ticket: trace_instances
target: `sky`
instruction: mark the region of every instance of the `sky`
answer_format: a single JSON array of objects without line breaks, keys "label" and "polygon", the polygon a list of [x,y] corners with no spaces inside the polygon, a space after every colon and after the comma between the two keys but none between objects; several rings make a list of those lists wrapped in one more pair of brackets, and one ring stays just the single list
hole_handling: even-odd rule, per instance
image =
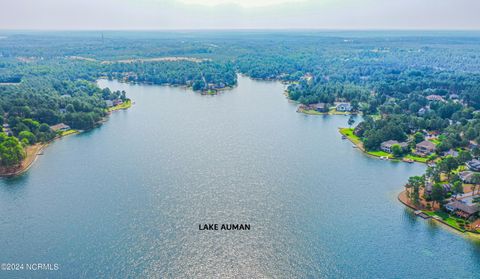
[{"label": "sky", "polygon": [[213,29],[336,29],[346,30],[369,29],[415,29],[428,30],[432,29],[449,30],[480,30],[480,0],[10,0],[2,0],[0,15],[0,29],[85,30],[130,30]]}]

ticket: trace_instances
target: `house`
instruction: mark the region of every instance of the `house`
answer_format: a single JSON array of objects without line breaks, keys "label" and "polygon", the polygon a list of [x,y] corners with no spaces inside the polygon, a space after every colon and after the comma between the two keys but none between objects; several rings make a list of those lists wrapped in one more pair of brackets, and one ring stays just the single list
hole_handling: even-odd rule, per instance
[{"label": "house", "polygon": [[314,104],[310,105],[310,108],[318,112],[328,112],[329,110],[329,108],[327,104],[325,103],[316,103],[318,104]]},{"label": "house", "polygon": [[67,125],[63,123],[61,123],[51,126],[50,127],[51,130],[55,132],[62,132],[67,131],[71,129],[70,126]]},{"label": "house", "polygon": [[417,113],[419,116],[422,116],[426,114],[429,110],[428,108],[424,107],[423,107],[419,109]]},{"label": "house", "polygon": [[401,150],[406,150],[408,147],[408,143],[404,142],[399,142],[395,140],[390,140],[388,141],[382,142],[380,148],[383,151],[388,153],[392,153],[392,149],[391,149],[393,145],[401,145],[399,146],[403,149]]},{"label": "house", "polygon": [[467,162],[466,164],[468,168],[472,171],[480,171],[480,160],[474,159],[472,160]]},{"label": "house", "polygon": [[416,145],[415,152],[417,155],[424,156],[430,155],[431,153],[435,152],[436,148],[435,144],[429,141],[423,141],[417,144]]},{"label": "house", "polygon": [[458,174],[458,175],[461,181],[466,184],[471,184],[474,173],[475,172],[469,171],[463,171]]},{"label": "house", "polygon": [[429,101],[444,101],[444,98],[442,96],[438,95],[435,95],[434,94],[426,96],[426,99]]},{"label": "house", "polygon": [[113,101],[113,105],[116,106],[124,103],[123,102],[121,99],[116,99],[114,100]]},{"label": "house", "polygon": [[462,217],[466,219],[470,218],[473,215],[479,212],[480,210],[477,204],[473,203],[473,199],[476,197],[469,197],[467,198],[453,201],[445,205],[446,210],[457,215],[457,216]]},{"label": "house", "polygon": [[449,99],[454,100],[459,99],[459,95],[457,94],[450,94]]},{"label": "house", "polygon": [[352,111],[352,107],[350,103],[337,103],[336,106],[336,110],[339,112],[348,112]]},{"label": "house", "polygon": [[458,157],[459,155],[458,151],[451,149],[443,153],[444,156],[447,156]]},{"label": "house", "polygon": [[113,106],[113,102],[111,100],[107,100],[105,101],[107,108],[108,106],[108,108]]}]

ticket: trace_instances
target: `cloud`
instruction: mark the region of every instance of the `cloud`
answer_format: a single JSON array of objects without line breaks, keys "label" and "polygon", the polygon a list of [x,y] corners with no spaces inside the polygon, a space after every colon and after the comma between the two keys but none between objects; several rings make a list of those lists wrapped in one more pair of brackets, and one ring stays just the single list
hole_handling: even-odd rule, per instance
[{"label": "cloud", "polygon": [[294,4],[303,2],[307,2],[309,0],[179,0],[179,2],[184,4],[191,5],[197,5],[208,6],[215,7],[213,6],[232,5],[239,6],[245,8],[265,7],[286,4]]},{"label": "cloud", "polygon": [[0,11],[0,29],[119,29],[123,30],[172,29],[307,29],[464,29],[480,29],[480,18],[478,14],[480,7],[480,0],[40,0],[17,0],[4,2]]}]

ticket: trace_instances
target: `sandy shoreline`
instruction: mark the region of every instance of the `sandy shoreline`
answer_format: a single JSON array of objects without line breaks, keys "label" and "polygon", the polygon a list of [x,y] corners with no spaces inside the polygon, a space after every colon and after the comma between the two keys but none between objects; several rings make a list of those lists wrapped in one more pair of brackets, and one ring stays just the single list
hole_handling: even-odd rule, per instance
[{"label": "sandy shoreline", "polygon": [[0,168],[0,177],[10,177],[17,176],[25,172],[31,167],[38,157],[43,151],[50,143],[50,142],[46,143],[41,143],[30,146],[25,147],[26,157],[19,166],[7,168]]}]

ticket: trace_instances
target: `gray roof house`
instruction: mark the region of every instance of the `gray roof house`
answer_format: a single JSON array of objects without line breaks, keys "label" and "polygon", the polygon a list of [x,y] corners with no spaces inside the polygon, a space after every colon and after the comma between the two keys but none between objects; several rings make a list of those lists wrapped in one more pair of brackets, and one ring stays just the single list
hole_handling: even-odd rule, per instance
[{"label": "gray roof house", "polygon": [[336,110],[340,112],[350,112],[352,109],[352,107],[350,103],[340,103],[336,104]]},{"label": "gray roof house", "polygon": [[50,127],[51,130],[55,132],[67,131],[71,129],[70,126],[67,125],[63,123],[61,123],[51,126]]},{"label": "gray roof house", "polygon": [[399,142],[395,140],[387,140],[389,141],[382,142],[380,148],[383,151],[388,153],[392,153],[392,149],[391,151],[392,146],[398,144],[404,150],[408,148],[408,143],[404,142]]},{"label": "gray roof house", "polygon": [[415,151],[417,155],[425,156],[429,155],[434,152],[435,152],[436,148],[435,144],[429,141],[423,141],[417,144],[416,145]]},{"label": "gray roof house", "polygon": [[466,201],[460,200],[456,200],[445,205],[445,208],[449,211],[456,214],[457,215],[464,218],[468,218],[473,215],[480,211],[478,205]]},{"label": "gray roof house", "polygon": [[329,108],[327,104],[325,103],[315,103],[317,104],[313,104],[309,106],[316,111],[321,112],[328,112],[329,110]]},{"label": "gray roof house", "polygon": [[480,171],[480,160],[475,159],[468,161],[466,164],[468,168],[472,171]]}]

